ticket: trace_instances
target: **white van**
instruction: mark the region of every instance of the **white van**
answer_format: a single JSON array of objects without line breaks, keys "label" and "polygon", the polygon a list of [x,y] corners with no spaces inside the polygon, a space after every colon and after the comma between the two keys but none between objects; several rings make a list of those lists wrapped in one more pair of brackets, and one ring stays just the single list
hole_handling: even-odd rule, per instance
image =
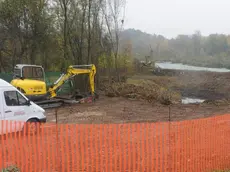
[{"label": "white van", "polygon": [[0,80],[0,130],[0,134],[5,134],[11,132],[15,132],[24,130],[28,131],[28,129],[32,132],[36,132],[37,128],[36,124],[45,123],[46,121],[45,110],[39,106],[32,102],[27,98],[17,89],[13,86],[7,82],[1,79]]}]

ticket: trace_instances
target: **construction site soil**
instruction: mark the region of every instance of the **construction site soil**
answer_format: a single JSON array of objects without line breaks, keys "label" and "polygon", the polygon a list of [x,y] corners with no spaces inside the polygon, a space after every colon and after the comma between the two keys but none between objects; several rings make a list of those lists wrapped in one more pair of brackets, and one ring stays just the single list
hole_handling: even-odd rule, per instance
[{"label": "construction site soil", "polygon": [[[169,113],[170,111],[171,120],[174,121],[192,119],[202,118],[217,115],[222,115],[230,112],[230,105],[223,105],[219,106],[207,104],[197,105],[173,105],[169,106],[159,105],[152,105],[147,102],[138,101],[134,100],[128,100],[124,98],[107,98],[103,97],[95,103],[78,105],[70,107],[66,107],[58,109],[58,123],[67,123],[90,124],[113,123],[126,123],[133,122],[131,123],[142,122],[150,122],[169,121]],[[48,122],[52,123],[56,121],[55,114],[55,110],[48,110],[47,114]]]},{"label": "construction site soil", "polygon": [[180,93],[182,97],[198,98],[205,99],[206,102],[199,104],[188,104],[174,103],[170,105],[164,105],[159,102],[150,102],[146,100],[133,98],[131,99],[120,95],[116,96],[108,97],[102,92],[99,98],[96,102],[84,104],[79,104],[72,106],[47,110],[47,114],[48,122],[56,122],[55,113],[57,111],[58,123],[98,124],[107,123],[130,123],[145,122],[174,121],[187,120],[207,117],[217,115],[221,115],[230,113],[230,104],[228,100],[230,100],[230,73],[193,72],[181,72],[171,75],[158,76],[154,75],[137,75],[130,78],[132,82],[138,82],[138,80],[147,80],[153,82],[159,86]]}]

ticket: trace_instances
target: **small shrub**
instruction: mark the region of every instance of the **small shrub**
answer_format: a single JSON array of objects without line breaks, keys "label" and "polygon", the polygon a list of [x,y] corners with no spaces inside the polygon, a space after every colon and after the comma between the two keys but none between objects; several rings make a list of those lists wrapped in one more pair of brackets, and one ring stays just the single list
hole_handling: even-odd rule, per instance
[{"label": "small shrub", "polygon": [[20,172],[20,169],[16,166],[12,166],[14,165],[10,166],[6,168],[1,170],[0,172]]}]

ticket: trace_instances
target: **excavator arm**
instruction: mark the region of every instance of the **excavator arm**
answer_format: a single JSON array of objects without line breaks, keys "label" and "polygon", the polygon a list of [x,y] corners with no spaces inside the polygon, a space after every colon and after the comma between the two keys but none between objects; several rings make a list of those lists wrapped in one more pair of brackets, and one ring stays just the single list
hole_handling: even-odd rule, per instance
[{"label": "excavator arm", "polygon": [[77,75],[84,74],[88,74],[89,76],[90,90],[92,95],[94,94],[95,90],[94,81],[94,77],[96,73],[96,69],[95,65],[91,64],[92,65],[76,65],[70,66],[67,68],[67,72],[61,75],[57,81],[50,87],[48,91],[50,95],[51,99],[52,98],[57,96],[57,92],[61,87],[65,83],[70,79],[75,76]]}]

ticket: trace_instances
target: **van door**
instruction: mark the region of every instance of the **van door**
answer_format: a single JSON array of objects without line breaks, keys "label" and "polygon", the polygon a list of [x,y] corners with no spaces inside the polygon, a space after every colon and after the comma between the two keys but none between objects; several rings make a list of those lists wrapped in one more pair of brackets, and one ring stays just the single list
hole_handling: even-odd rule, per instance
[{"label": "van door", "polygon": [[[27,100],[16,90],[7,90],[7,89],[3,91],[3,95],[4,99],[3,104],[3,110],[4,118],[8,123],[7,127],[4,127],[4,128],[9,131],[3,131],[6,132],[13,131],[18,131],[22,130],[24,122],[28,121],[27,120],[27,113],[28,109]],[[11,122],[9,124],[9,121],[13,121]]]}]

